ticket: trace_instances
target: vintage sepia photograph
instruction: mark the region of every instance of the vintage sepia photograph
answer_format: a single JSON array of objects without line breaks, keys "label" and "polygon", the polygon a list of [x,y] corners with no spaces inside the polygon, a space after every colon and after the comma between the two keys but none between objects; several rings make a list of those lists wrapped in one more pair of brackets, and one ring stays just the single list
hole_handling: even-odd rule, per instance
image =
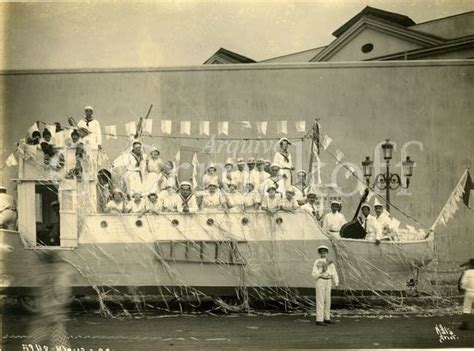
[{"label": "vintage sepia photograph", "polygon": [[0,2],[0,261],[1,351],[72,351],[312,349],[474,349],[474,0],[191,0],[167,1]]}]

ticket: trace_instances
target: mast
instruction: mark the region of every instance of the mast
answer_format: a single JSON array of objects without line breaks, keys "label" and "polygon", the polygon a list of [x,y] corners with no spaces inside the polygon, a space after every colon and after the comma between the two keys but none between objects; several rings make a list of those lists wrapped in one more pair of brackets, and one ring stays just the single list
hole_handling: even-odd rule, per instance
[{"label": "mast", "polygon": [[318,160],[319,160],[320,148],[320,133],[319,118],[316,118],[313,123],[311,136],[310,153],[310,157],[308,174],[311,174],[311,177],[313,177],[312,170],[313,172],[313,166],[315,154],[314,151],[314,147],[316,147],[316,155]]}]

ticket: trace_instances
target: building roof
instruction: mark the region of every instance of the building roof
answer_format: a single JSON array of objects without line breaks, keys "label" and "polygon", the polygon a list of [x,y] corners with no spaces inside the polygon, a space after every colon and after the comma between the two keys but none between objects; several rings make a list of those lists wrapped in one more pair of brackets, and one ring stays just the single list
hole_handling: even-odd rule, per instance
[{"label": "building roof", "polygon": [[259,63],[274,63],[289,62],[293,63],[308,62],[314,57],[321,51],[326,47],[324,46],[318,47],[294,53],[292,53],[259,61]]},{"label": "building roof", "polygon": [[231,51],[224,48],[221,48],[215,52],[210,58],[206,60],[203,64],[228,64],[249,63],[255,63],[256,61],[252,59],[247,57]]},{"label": "building roof", "polygon": [[420,23],[419,23],[409,28],[411,29],[449,39],[459,38],[467,36],[474,35],[474,11],[472,11],[436,19]]},{"label": "building roof", "polygon": [[362,17],[369,16],[381,19],[404,27],[408,27],[416,24],[410,17],[400,14],[382,10],[368,6],[366,6],[363,10],[353,17],[332,33],[334,36],[339,37],[361,19]]}]

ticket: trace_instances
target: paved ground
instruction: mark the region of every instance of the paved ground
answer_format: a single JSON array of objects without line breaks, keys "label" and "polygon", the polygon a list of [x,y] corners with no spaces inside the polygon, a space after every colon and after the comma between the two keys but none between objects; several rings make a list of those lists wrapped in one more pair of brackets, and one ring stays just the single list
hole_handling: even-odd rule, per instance
[{"label": "paved ground", "polygon": [[[76,311],[71,313],[66,325],[67,332],[70,336],[71,346],[87,350],[118,350],[206,349],[293,348],[297,349],[306,348],[441,348],[467,347],[474,348],[474,331],[461,331],[457,329],[461,316],[420,317],[401,315],[383,316],[373,315],[365,316],[336,311],[335,324],[327,327],[319,327],[314,324],[314,317],[303,313],[295,314],[273,313],[214,315],[205,314],[193,315],[166,315],[155,313],[150,313],[123,318],[107,318],[92,312]],[[33,316],[13,309],[4,311],[3,320],[3,350],[29,350],[22,346],[27,344],[26,334]],[[454,340],[440,340],[438,333],[443,333]]]}]

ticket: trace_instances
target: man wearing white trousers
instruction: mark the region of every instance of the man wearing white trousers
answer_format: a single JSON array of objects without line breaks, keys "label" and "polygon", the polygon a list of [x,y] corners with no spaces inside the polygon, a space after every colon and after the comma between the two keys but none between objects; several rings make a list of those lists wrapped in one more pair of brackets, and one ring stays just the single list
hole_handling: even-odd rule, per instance
[{"label": "man wearing white trousers", "polygon": [[313,278],[316,279],[315,288],[316,286],[316,324],[320,326],[326,326],[333,323],[330,318],[331,296],[331,290],[332,286],[337,287],[339,283],[338,276],[334,262],[327,259],[329,248],[323,245],[317,248],[320,257],[315,262],[313,267],[312,274]]}]

